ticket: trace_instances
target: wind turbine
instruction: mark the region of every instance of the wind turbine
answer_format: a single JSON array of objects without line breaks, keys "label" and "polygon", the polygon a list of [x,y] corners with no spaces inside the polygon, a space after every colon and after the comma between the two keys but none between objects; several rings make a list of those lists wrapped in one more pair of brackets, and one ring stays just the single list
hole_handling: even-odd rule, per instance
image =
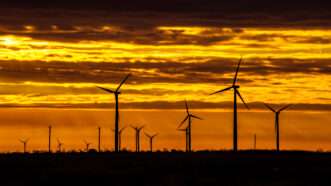
[{"label": "wind turbine", "polygon": [[121,95],[120,89],[121,87],[129,77],[130,75],[129,73],[121,82],[118,87],[114,90],[116,91],[105,88],[97,86],[99,88],[109,93],[113,93],[115,97],[115,132],[114,130],[115,136],[115,144],[115,152],[119,152],[118,131],[119,133],[119,114],[118,101],[118,97],[120,93]]},{"label": "wind turbine", "polygon": [[52,127],[50,124],[48,127],[48,152],[51,153],[51,137]]},{"label": "wind turbine", "polygon": [[58,138],[57,140],[57,144],[58,142],[57,148],[58,146],[58,152],[62,153],[60,152],[62,152],[62,148],[63,144]]},{"label": "wind turbine", "polygon": [[86,144],[86,149],[85,149],[87,153],[89,150],[89,146],[92,144],[84,140],[85,146]]},{"label": "wind turbine", "polygon": [[189,128],[187,127],[184,129],[176,129],[179,131],[185,132],[185,151],[188,152],[189,147],[188,149],[188,144],[189,138],[188,140],[189,132]]},{"label": "wind turbine", "polygon": [[275,125],[276,141],[276,151],[279,152],[280,150],[280,142],[279,144],[280,138],[280,134],[279,121],[279,117],[280,113],[292,105],[288,105],[284,106],[277,110],[273,109],[270,105],[266,104],[264,104],[268,109],[275,113]]},{"label": "wind turbine", "polygon": [[127,127],[123,127],[119,129],[118,135],[119,139],[118,138],[119,146],[119,150],[121,150],[122,134],[123,132],[126,128]]},{"label": "wind turbine", "polygon": [[101,152],[101,127],[98,127],[98,152]]},{"label": "wind turbine", "polygon": [[136,152],[140,152],[140,134],[141,130],[145,127],[143,126],[139,127],[135,127],[131,126],[131,129],[132,127],[135,131],[136,145]]},{"label": "wind turbine", "polygon": [[203,119],[199,117],[194,115],[191,113],[189,111],[188,105],[186,100],[185,99],[186,112],[187,116],[185,118],[180,124],[177,128],[179,129],[185,122],[186,121],[188,121],[187,131],[188,135],[187,140],[188,138],[188,151],[191,152],[191,134],[192,122],[192,118],[198,119],[201,120]]},{"label": "wind turbine", "polygon": [[254,150],[256,150],[257,144],[257,137],[255,133],[254,135]]},{"label": "wind turbine", "polygon": [[153,152],[153,140],[158,134],[157,133],[153,135],[149,135],[149,134],[145,132],[145,134],[149,140],[150,146],[150,152]]},{"label": "wind turbine", "polygon": [[19,139],[20,142],[23,143],[23,152],[25,155],[26,151],[27,144],[29,140],[29,139],[30,138],[26,139]]},{"label": "wind turbine", "polygon": [[233,151],[236,152],[237,152],[238,148],[238,131],[237,114],[237,96],[239,96],[239,97],[244,104],[247,109],[249,109],[248,105],[245,102],[238,89],[241,87],[235,83],[237,83],[238,70],[239,72],[240,65],[242,61],[242,58],[240,58],[235,74],[233,81],[232,86],[229,87],[215,92],[209,95],[211,95],[219,93],[233,89],[234,93],[233,110]]}]

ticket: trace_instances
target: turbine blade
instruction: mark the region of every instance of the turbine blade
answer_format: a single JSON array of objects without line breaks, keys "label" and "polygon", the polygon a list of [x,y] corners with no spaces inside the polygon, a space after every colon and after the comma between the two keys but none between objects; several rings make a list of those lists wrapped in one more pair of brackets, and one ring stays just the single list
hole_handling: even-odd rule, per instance
[{"label": "turbine blade", "polygon": [[117,88],[115,92],[118,92],[121,87],[129,77],[131,74],[128,74],[121,82]]},{"label": "turbine blade", "polygon": [[236,92],[239,97],[244,104],[247,109],[249,110],[250,108],[249,107],[245,102],[239,91],[237,90]]},{"label": "turbine blade", "polygon": [[185,99],[185,103],[186,109],[187,114],[189,114],[189,110],[187,101]]},{"label": "turbine blade", "polygon": [[269,105],[265,103],[264,104],[267,108],[273,112],[276,112],[276,110],[275,110]]},{"label": "turbine blade", "polygon": [[193,115],[190,116],[192,117],[200,120],[204,120],[203,119],[197,116]]},{"label": "turbine blade", "polygon": [[137,129],[140,130],[144,128],[145,126],[144,125],[140,127]]},{"label": "turbine blade", "polygon": [[238,66],[237,66],[234,78],[233,83],[233,87],[236,83],[238,74],[241,62],[242,62],[242,57],[241,57],[238,63]]},{"label": "turbine blade", "polygon": [[229,87],[224,89],[223,89],[210,94],[211,95],[212,95],[226,91],[231,89],[232,88],[234,87]]},{"label": "turbine blade", "polygon": [[110,93],[116,93],[114,91],[109,89],[98,86],[96,87]]},{"label": "turbine blade", "polygon": [[189,116],[188,114],[185,118],[180,124],[177,128],[180,128],[185,122],[189,117]]},{"label": "turbine blade", "polygon": [[125,126],[123,127],[118,131],[120,132],[124,131],[127,127]]},{"label": "turbine blade", "polygon": [[149,138],[151,138],[153,137],[145,132],[144,134]]},{"label": "turbine blade", "polygon": [[278,112],[280,112],[290,107],[292,105],[290,104],[288,105],[287,105],[278,110]]},{"label": "turbine blade", "polygon": [[132,129],[137,130],[137,127],[135,127],[131,125],[130,126]]}]

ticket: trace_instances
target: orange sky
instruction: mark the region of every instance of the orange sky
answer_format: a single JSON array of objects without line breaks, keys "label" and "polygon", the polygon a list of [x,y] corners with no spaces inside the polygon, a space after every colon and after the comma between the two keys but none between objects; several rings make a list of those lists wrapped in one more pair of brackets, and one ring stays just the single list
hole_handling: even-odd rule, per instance
[{"label": "orange sky", "polygon": [[[111,131],[113,124],[113,110],[103,109],[12,109],[0,109],[0,117],[2,118],[0,144],[0,151],[22,151],[22,146],[17,139],[22,138],[30,138],[28,146],[28,150],[47,150],[48,138],[48,125],[53,124],[53,142],[52,149],[56,148],[56,140],[60,138],[66,150],[76,150],[85,148],[84,140],[90,142],[92,148],[97,148],[97,127],[102,126],[102,149],[111,149],[113,146],[113,132]],[[281,149],[312,150],[331,150],[330,139],[330,128],[327,124],[331,122],[327,112],[301,112],[289,111],[281,114],[280,118],[281,140]],[[148,147],[147,139],[143,133],[159,133],[159,136],[155,138],[155,149],[180,149],[184,150],[185,144],[184,138],[184,133],[176,131],[176,128],[185,116],[185,112],[181,110],[124,110],[121,114],[120,126],[128,126],[132,125],[136,126],[146,125],[141,137],[142,150],[146,150]],[[194,120],[192,132],[192,145],[195,150],[210,149],[232,149],[232,112],[221,110],[192,110],[193,113],[205,119],[201,121]],[[272,149],[275,147],[274,126],[274,118],[271,112],[259,111],[239,112],[239,149],[248,149],[253,148],[253,135],[257,134],[257,147],[261,149]],[[134,130],[128,127],[123,133],[122,144],[124,148],[134,150]]]},{"label": "orange sky", "polygon": [[[60,125],[58,132],[70,149],[78,149],[83,139],[82,134],[72,133],[78,128],[92,142],[95,138],[95,133],[90,133],[98,124],[111,129],[113,112],[104,109],[113,109],[114,97],[100,90],[96,86],[115,88],[122,78],[129,73],[133,74],[121,89],[120,103],[123,125],[138,123],[149,125],[150,130],[162,133],[158,138],[157,148],[181,148],[183,144],[182,136],[175,131],[175,127],[182,118],[183,100],[187,99],[192,107],[207,120],[201,121],[201,129],[194,129],[193,149],[221,149],[230,147],[232,119],[229,115],[232,98],[231,93],[208,96],[211,92],[227,87],[231,84],[236,64],[241,55],[244,59],[239,74],[240,92],[252,109],[248,112],[242,110],[240,105],[240,148],[250,148],[253,133],[257,133],[260,148],[272,148],[273,140],[273,124],[272,113],[266,113],[262,102],[270,103],[275,105],[294,104],[289,113],[284,114],[284,148],[315,150],[319,148],[330,149],[328,134],[331,128],[325,124],[330,122],[327,116],[331,108],[331,97],[329,93],[331,88],[331,28],[323,18],[312,17],[295,22],[298,14],[285,13],[276,17],[268,14],[262,19],[254,13],[243,15],[230,15],[215,12],[210,17],[208,13],[190,11],[183,15],[175,10],[171,13],[137,11],[128,13],[107,11],[54,9],[50,11],[42,9],[9,9],[0,10],[0,121],[2,122],[0,150],[5,151],[19,150],[20,145],[14,142],[22,136],[31,136],[33,149],[43,149],[44,128],[50,124]],[[132,150],[131,139],[126,146]],[[128,141],[132,136],[132,131],[127,134]],[[110,142],[105,144],[106,148],[111,148]],[[13,12],[19,13],[20,17],[14,16]],[[96,118],[99,113],[102,121]],[[82,111],[76,108],[87,108]]]}]

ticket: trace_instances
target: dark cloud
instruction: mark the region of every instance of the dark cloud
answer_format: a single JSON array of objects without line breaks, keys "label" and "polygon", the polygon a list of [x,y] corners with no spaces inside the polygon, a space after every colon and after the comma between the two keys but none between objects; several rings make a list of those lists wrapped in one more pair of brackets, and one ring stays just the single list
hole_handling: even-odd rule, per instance
[{"label": "dark cloud", "polygon": [[86,2],[68,1],[59,0],[55,1],[34,1],[25,3],[9,2],[0,2],[0,23],[4,26],[10,27],[11,29],[20,28],[24,25],[31,24],[42,30],[48,28],[52,25],[57,25],[62,29],[72,29],[74,25],[79,26],[88,26],[95,27],[101,25],[116,25],[121,27],[142,28],[152,28],[159,25],[178,26],[214,26],[218,27],[222,26],[235,27],[276,27],[281,26],[286,27],[330,27],[331,10],[331,2],[319,0],[311,1],[300,1],[296,0],[286,1],[271,1],[253,0],[249,1],[245,0],[226,1],[214,0],[205,1],[201,0],[162,0],[154,1],[150,0],[138,1],[120,1],[114,0]]},{"label": "dark cloud", "polygon": [[[59,83],[75,83],[79,82],[100,83],[116,83],[120,81],[126,73],[132,73],[133,77],[129,83],[139,84],[154,83],[219,83],[226,84],[231,82],[231,76],[234,72],[237,59],[211,59],[206,62],[200,62],[201,59],[190,60],[190,62],[178,62],[174,61],[156,62],[128,62],[124,61],[119,63],[105,62],[96,63],[86,62],[73,63],[65,62],[51,62],[53,63],[36,62],[4,61],[0,62],[0,80],[3,82],[23,82],[27,81]],[[277,74],[313,74],[331,74],[331,68],[329,60],[325,59],[305,60],[294,59],[249,59],[244,61],[240,73],[243,74],[240,78],[240,83],[254,83],[254,80],[250,79],[248,75],[258,75],[263,76]]]},{"label": "dark cloud", "polygon": [[[185,105],[183,101],[174,102],[158,101],[153,102],[133,102],[127,103],[121,102],[119,106],[123,109],[185,109],[184,104]],[[49,104],[37,103],[35,104],[26,105],[12,104],[0,104],[0,107],[45,107],[50,108],[48,107],[59,108],[114,108],[114,104],[102,103],[74,104],[67,103]],[[191,109],[233,109],[233,102],[225,102],[215,103],[195,101],[189,102]],[[292,106],[286,110],[291,111],[300,111],[304,110],[317,111],[331,111],[331,104],[307,104],[297,103],[299,104],[292,103]],[[252,110],[262,110],[269,111],[262,102],[252,102],[248,104]],[[272,106],[276,108],[282,107],[287,104],[273,104]],[[246,110],[243,104],[238,103],[238,108],[241,110]]]}]

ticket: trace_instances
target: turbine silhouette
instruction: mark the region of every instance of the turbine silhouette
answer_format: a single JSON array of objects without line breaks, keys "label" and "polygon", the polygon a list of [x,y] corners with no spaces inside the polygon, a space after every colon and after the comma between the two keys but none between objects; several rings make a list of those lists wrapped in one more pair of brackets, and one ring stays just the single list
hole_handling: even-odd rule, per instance
[{"label": "turbine silhouette", "polygon": [[184,130],[185,134],[185,151],[188,152],[189,150],[188,144],[189,138],[189,128],[187,127],[184,129],[177,129],[178,131],[182,131],[183,132]]},{"label": "turbine silhouette", "polygon": [[178,129],[186,122],[184,121],[188,121],[188,124],[186,130],[187,128],[188,137],[187,135],[188,146],[188,150],[190,153],[192,149],[191,136],[192,122],[192,118],[193,118],[201,120],[203,119],[199,117],[194,115],[193,114],[189,112],[189,109],[187,101],[185,99],[186,112],[187,116],[185,118],[180,124],[177,128]]},{"label": "turbine silhouette", "polygon": [[29,138],[27,139],[19,139],[20,142],[23,143],[23,152],[25,155],[26,152],[27,144],[29,140]]},{"label": "turbine silhouette", "polygon": [[101,127],[98,127],[98,152],[101,152]]},{"label": "turbine silhouette", "polygon": [[149,135],[149,134],[145,132],[145,134],[149,140],[150,148],[150,152],[153,152],[153,140],[158,134],[157,133],[153,135]]},{"label": "turbine silhouette", "polygon": [[135,127],[131,126],[131,129],[132,127],[135,131],[136,146],[136,152],[140,152],[140,134],[141,130],[145,127],[143,126],[139,127]]},{"label": "turbine silhouette", "polygon": [[50,124],[48,127],[48,152],[51,153],[51,139],[52,127]]},{"label": "turbine silhouette", "polygon": [[276,143],[276,151],[279,152],[280,150],[280,132],[279,121],[279,117],[280,113],[291,106],[292,105],[288,105],[284,106],[281,108],[277,110],[273,109],[270,105],[264,103],[265,106],[270,110],[275,113],[275,127]]},{"label": "turbine silhouette", "polygon": [[118,131],[119,133],[119,113],[118,102],[118,98],[119,94],[121,94],[120,90],[121,86],[125,83],[128,78],[129,78],[130,74],[128,74],[121,82],[118,87],[117,87],[115,91],[105,88],[97,86],[99,88],[109,93],[113,93],[115,97],[115,132],[114,130],[115,136],[115,144],[114,142],[115,148],[115,152],[119,152]]},{"label": "turbine silhouette", "polygon": [[57,144],[58,142],[57,148],[58,146],[58,152],[62,152],[62,148],[63,144],[58,138],[57,140]]},{"label": "turbine silhouette", "polygon": [[119,144],[119,150],[121,150],[122,139],[122,135],[123,131],[127,128],[125,127],[123,127],[119,129],[119,134],[118,132],[119,136],[118,134],[119,140],[118,138]]},{"label": "turbine silhouette", "polygon": [[256,150],[257,144],[257,137],[255,133],[254,135],[254,150]]},{"label": "turbine silhouette", "polygon": [[90,143],[85,140],[84,141],[86,148],[85,149],[87,153],[89,150],[89,146],[90,148],[91,143]]},{"label": "turbine silhouette", "polygon": [[245,102],[238,89],[241,87],[235,83],[237,83],[237,78],[241,62],[242,62],[242,58],[241,57],[238,63],[233,81],[232,86],[229,87],[215,92],[209,95],[211,95],[219,93],[233,89],[234,93],[233,110],[233,151],[236,152],[237,152],[238,148],[238,131],[237,114],[237,96],[239,96],[239,97],[244,104],[247,109],[249,109],[248,105]]}]

